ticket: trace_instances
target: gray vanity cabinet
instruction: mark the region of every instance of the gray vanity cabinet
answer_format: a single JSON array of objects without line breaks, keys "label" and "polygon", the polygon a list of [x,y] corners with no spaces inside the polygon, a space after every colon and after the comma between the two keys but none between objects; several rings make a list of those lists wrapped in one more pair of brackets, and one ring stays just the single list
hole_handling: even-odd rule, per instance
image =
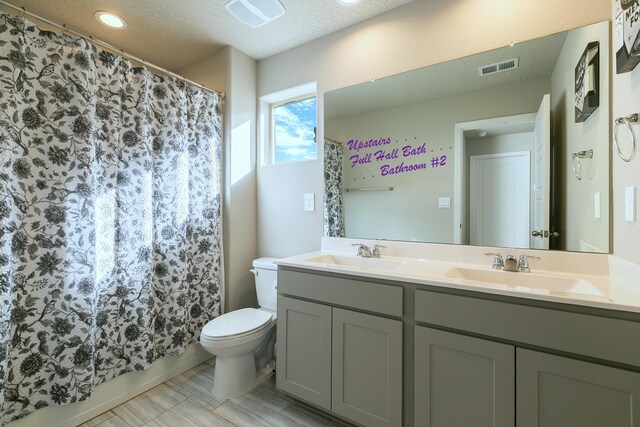
[{"label": "gray vanity cabinet", "polygon": [[331,409],[331,327],[332,318],[331,307],[310,302],[278,296],[277,345],[278,350],[276,376],[278,387],[284,391],[328,410]]},{"label": "gray vanity cabinet", "polygon": [[332,381],[332,411],[346,418],[367,426],[401,426],[402,419],[402,322],[343,309],[333,308]]},{"label": "gray vanity cabinet", "polygon": [[395,427],[403,425],[403,321],[403,287],[283,270],[279,270],[278,283],[277,361],[276,378],[278,388],[294,396],[328,410],[346,419],[368,427]]},{"label": "gray vanity cabinet", "polygon": [[513,427],[515,419],[515,403],[514,399],[515,375],[514,362],[515,350],[513,346],[419,326],[415,326],[415,364],[414,379],[415,389],[414,402],[415,426],[428,427],[472,426],[477,427]]},{"label": "gray vanity cabinet", "polygon": [[608,310],[456,290],[440,287],[278,268],[278,333],[277,386],[288,393],[364,426],[445,427],[640,427],[640,315]]},{"label": "gray vanity cabinet", "polygon": [[640,427],[640,374],[610,367],[553,355],[518,348],[516,364],[517,368],[517,427]]}]

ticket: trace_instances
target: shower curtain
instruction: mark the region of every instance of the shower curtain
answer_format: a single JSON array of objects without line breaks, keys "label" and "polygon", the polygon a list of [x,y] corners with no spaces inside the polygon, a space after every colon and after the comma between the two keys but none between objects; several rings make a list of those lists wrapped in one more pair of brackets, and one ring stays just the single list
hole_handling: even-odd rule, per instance
[{"label": "shower curtain", "polygon": [[0,420],[5,423],[52,404],[66,404],[88,399],[96,385],[124,373],[146,369],[159,357],[181,353],[198,338],[202,325],[220,314],[222,301],[221,192],[221,100],[217,94],[204,91],[172,78],[153,75],[108,52],[99,49],[83,39],[44,31],[24,19],[0,14]]},{"label": "shower curtain", "polygon": [[344,237],[343,201],[342,176],[343,150],[342,145],[330,141],[324,140],[324,236],[331,237]]}]

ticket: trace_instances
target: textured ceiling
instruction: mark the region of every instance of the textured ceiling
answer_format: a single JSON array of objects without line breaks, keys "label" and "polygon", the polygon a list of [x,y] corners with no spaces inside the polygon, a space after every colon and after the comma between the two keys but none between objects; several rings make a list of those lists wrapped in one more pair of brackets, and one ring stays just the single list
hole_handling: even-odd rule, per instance
[{"label": "textured ceiling", "polygon": [[[370,82],[325,93],[325,120],[366,113],[425,101],[431,99],[437,99],[513,84],[546,78],[550,78],[565,41],[566,33],[557,34],[520,43],[512,47],[506,47],[431,66]],[[519,57],[519,68],[482,77],[478,76],[478,67],[509,59]]]},{"label": "textured ceiling", "polygon": [[[253,29],[239,22],[225,10],[225,0],[8,0],[8,2],[51,20],[110,43],[146,60],[174,71],[191,64],[211,54],[224,46],[232,45],[254,59],[262,59],[333,32],[410,2],[412,0],[362,0],[359,4],[349,7],[341,6],[334,0],[280,0],[286,10],[285,15],[257,29]],[[93,16],[96,10],[104,10],[116,13],[126,19],[129,27],[124,30],[111,30],[98,23]]]}]

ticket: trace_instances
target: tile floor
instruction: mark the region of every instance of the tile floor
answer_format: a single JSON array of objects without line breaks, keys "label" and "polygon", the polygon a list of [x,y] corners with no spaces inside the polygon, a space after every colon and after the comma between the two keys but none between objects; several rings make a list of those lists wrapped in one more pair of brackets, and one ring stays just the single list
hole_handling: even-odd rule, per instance
[{"label": "tile floor", "polygon": [[172,427],[257,426],[343,426],[347,425],[312,410],[308,407],[286,396],[275,389],[275,379],[273,375],[261,382],[255,389],[240,397],[228,400],[217,400],[212,394],[214,364],[212,359],[160,385],[81,425],[81,427]]}]

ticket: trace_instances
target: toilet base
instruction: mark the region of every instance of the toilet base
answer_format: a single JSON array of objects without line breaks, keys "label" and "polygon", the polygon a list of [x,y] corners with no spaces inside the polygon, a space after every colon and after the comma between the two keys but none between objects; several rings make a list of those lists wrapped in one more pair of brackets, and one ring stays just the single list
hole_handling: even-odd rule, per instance
[{"label": "toilet base", "polygon": [[255,358],[253,352],[248,352],[250,353],[238,356],[226,357],[217,356],[214,371],[214,378],[213,393],[217,396],[226,399],[234,398],[243,394],[253,388],[256,384],[256,375]]}]

